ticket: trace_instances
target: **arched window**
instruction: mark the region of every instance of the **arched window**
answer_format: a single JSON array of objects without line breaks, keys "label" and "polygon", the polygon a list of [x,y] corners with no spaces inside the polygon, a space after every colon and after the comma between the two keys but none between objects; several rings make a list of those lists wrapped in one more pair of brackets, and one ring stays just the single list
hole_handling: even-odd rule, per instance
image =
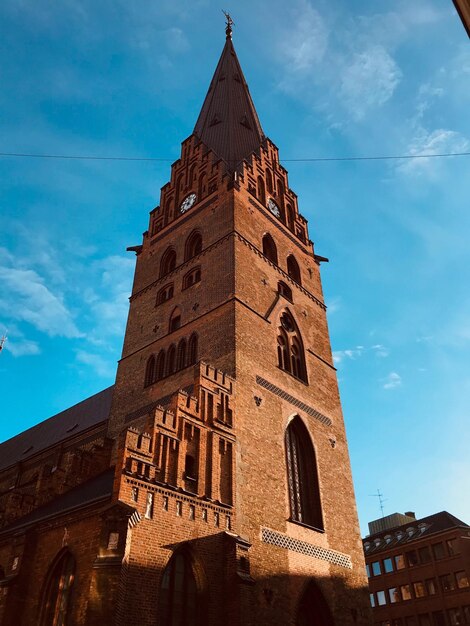
[{"label": "arched window", "polygon": [[282,295],[290,301],[292,302],[292,291],[290,287],[285,283],[279,280],[278,285],[278,293]]},{"label": "arched window", "polygon": [[277,350],[278,358],[278,366],[304,382],[307,382],[307,377],[304,352],[303,344],[298,327],[289,311],[284,311],[280,318],[280,324],[278,328]]},{"label": "arched window", "polygon": [[181,313],[179,308],[175,307],[170,317],[169,324],[169,331],[170,333],[180,328],[181,324]]},{"label": "arched window", "polygon": [[157,294],[156,303],[156,305],[159,305],[167,301],[173,297],[174,291],[173,283],[170,283],[161,288]]},{"label": "arched window", "polygon": [[165,352],[162,348],[159,353],[157,357],[156,364],[156,373],[155,380],[161,380],[165,375]]},{"label": "arched window", "polygon": [[50,569],[46,581],[41,607],[40,622],[41,626],[65,626],[68,622],[69,615],[70,597],[74,579],[75,563],[75,559],[68,549],[64,549],[56,558]]},{"label": "arched window", "polygon": [[294,256],[290,254],[287,259],[287,271],[289,276],[297,283],[301,286],[301,275],[299,266]]},{"label": "arched window", "polygon": [[154,383],[156,379],[156,360],[154,355],[152,355],[147,362],[145,376],[145,386],[148,386]]},{"label": "arched window", "polygon": [[290,509],[291,520],[298,522],[323,530],[323,523],[315,451],[308,431],[300,417],[296,416],[290,423],[286,431],[285,439]]},{"label": "arched window", "polygon": [[317,585],[314,581],[310,581],[306,587],[302,595],[298,606],[296,626],[315,626],[320,624],[322,626],[334,626],[334,622],[328,605],[323,595]]},{"label": "arched window", "polygon": [[192,365],[196,363],[198,359],[198,337],[196,333],[193,333],[189,339],[188,350],[188,365]]},{"label": "arched window", "polygon": [[268,170],[266,170],[266,186],[269,193],[272,194],[273,192],[273,185],[271,172]]},{"label": "arched window", "polygon": [[186,364],[186,347],[187,347],[185,339],[181,339],[178,345],[177,358],[177,363],[176,367],[178,371],[185,368]]},{"label": "arched window", "polygon": [[170,247],[165,252],[162,257],[160,264],[160,277],[162,277],[174,270],[176,266],[176,253],[174,249]]},{"label": "arched window", "polygon": [[270,234],[266,233],[263,237],[262,243],[263,249],[263,254],[272,262],[277,265],[278,261],[277,249],[273,239]]},{"label": "arched window", "polygon": [[166,626],[197,626],[200,622],[200,610],[196,580],[189,555],[182,550],[173,555],[163,573],[160,587],[159,604],[159,623]]},{"label": "arched window", "polygon": [[294,212],[293,208],[291,204],[287,204],[286,210],[287,222],[288,227],[292,230],[294,230]]},{"label": "arched window", "polygon": [[168,350],[167,357],[167,375],[171,375],[175,372],[176,362],[176,348],[174,344],[172,344]]},{"label": "arched window", "polygon": [[193,231],[189,236],[186,241],[185,250],[185,261],[186,261],[201,253],[202,249],[202,237],[199,231]]},{"label": "arched window", "polygon": [[207,195],[207,176],[204,172],[200,177],[199,179],[198,192],[198,199],[200,200]]},{"label": "arched window", "polygon": [[265,187],[263,179],[261,176],[258,176],[257,181],[257,197],[260,203],[264,205],[266,204],[266,200]]},{"label": "arched window", "polygon": [[186,289],[190,287],[201,280],[201,267],[196,267],[189,272],[184,276],[183,281],[182,290]]}]

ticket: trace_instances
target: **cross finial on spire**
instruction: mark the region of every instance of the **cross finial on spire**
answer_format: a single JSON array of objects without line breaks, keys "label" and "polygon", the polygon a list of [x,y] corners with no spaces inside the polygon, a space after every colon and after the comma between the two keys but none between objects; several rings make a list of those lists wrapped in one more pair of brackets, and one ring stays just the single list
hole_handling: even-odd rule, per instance
[{"label": "cross finial on spire", "polygon": [[226,35],[227,39],[231,39],[232,33],[232,26],[234,23],[229,13],[223,10],[222,11],[226,18]]}]

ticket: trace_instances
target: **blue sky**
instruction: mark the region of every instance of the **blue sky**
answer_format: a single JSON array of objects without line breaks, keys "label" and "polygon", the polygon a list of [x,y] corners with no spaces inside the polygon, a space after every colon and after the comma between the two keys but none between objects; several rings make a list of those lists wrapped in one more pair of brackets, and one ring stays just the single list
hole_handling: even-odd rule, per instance
[{"label": "blue sky", "polygon": [[[3,0],[1,4],[0,131],[2,152],[167,158],[169,162],[127,162],[0,158],[2,226],[0,230],[0,331],[8,330],[8,340],[0,358],[1,413],[0,436],[2,440],[113,383],[125,325],[135,259],[124,248],[140,243],[150,210],[159,202],[159,189],[169,178],[169,163],[179,156],[180,142],[191,133],[224,41],[224,23],[220,5],[212,0],[64,1]],[[469,478],[470,474],[469,427],[470,367],[469,212],[470,157],[400,161],[285,163],[319,254],[331,258],[322,271],[332,341],[348,434],[361,525],[381,514],[374,494],[379,487],[386,497],[385,514],[414,509],[420,517],[444,509],[470,522]],[[363,0],[238,1],[224,6],[235,19],[234,42],[265,132],[279,146],[282,159],[436,153],[470,151],[470,45],[450,0]]]}]

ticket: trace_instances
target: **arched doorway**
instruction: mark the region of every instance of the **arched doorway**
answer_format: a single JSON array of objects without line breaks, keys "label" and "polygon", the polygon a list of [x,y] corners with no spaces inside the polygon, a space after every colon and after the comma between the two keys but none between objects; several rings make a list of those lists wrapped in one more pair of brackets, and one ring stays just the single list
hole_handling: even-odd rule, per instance
[{"label": "arched doorway", "polygon": [[322,593],[314,581],[310,581],[306,587],[300,601],[297,615],[296,626],[335,626],[329,607]]}]

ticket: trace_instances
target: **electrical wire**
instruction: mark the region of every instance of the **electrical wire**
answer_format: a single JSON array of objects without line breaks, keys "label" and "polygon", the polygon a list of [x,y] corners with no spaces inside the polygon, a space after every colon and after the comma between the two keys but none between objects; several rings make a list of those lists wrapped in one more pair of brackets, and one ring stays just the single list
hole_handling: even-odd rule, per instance
[{"label": "electrical wire", "polygon": [[[408,159],[438,158],[449,157],[470,156],[470,152],[457,152],[455,153],[421,154],[413,155],[391,155],[369,156],[329,157],[321,157],[281,159],[281,162],[330,162],[353,161],[401,160]],[[0,152],[0,157],[13,157],[32,158],[53,159],[76,160],[113,161],[172,162],[178,159],[147,157],[113,157],[82,155],[37,154],[33,153],[26,153]]]}]

